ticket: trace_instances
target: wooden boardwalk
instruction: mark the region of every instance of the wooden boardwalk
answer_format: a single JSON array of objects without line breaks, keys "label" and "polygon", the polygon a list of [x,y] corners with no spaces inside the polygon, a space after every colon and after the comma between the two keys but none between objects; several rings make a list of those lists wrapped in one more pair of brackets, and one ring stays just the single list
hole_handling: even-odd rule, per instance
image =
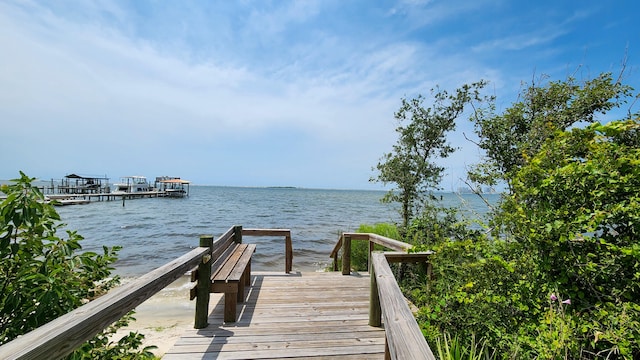
[{"label": "wooden boardwalk", "polygon": [[316,273],[253,273],[251,287],[246,289],[247,301],[238,305],[239,318],[236,323],[223,324],[224,301],[221,294],[211,294],[211,309],[208,328],[188,330],[164,356],[165,360],[190,359],[332,359],[384,359],[385,336],[384,329],[368,326],[369,296],[369,273],[345,275],[338,272]]}]

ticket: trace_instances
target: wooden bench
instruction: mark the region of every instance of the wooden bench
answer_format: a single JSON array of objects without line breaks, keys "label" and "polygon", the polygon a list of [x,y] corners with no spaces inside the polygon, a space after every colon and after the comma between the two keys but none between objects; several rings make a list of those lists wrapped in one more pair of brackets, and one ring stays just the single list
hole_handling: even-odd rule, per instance
[{"label": "wooden bench", "polygon": [[203,235],[200,239],[200,245],[211,249],[210,254],[196,269],[191,272],[191,281],[199,283],[191,289],[190,296],[191,300],[196,299],[196,317],[195,328],[205,328],[208,324],[209,293],[224,293],[224,322],[233,322],[237,320],[236,312],[238,302],[243,303],[245,299],[245,286],[250,285],[251,267],[251,258],[256,248],[256,244],[242,244],[242,226],[234,226],[214,242],[212,235]]},{"label": "wooden bench", "polygon": [[210,292],[215,293],[224,293],[224,300],[225,304],[224,317],[224,322],[236,322],[237,303],[243,303],[245,298],[244,293],[245,286],[250,286],[251,264],[251,257],[256,248],[256,244],[241,244],[231,243],[223,254],[214,263],[212,267],[211,283]]}]

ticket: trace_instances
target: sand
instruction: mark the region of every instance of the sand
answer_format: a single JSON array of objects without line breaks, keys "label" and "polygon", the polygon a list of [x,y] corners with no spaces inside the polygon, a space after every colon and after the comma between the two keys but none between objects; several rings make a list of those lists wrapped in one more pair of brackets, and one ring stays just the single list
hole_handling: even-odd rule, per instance
[{"label": "sand", "polygon": [[117,339],[133,330],[145,335],[143,346],[155,345],[159,347],[152,352],[160,357],[174,344],[187,329],[192,329],[194,324],[195,310],[195,301],[189,301],[189,288],[194,285],[188,282],[188,278],[184,276],[137,307],[134,316],[137,321],[130,323],[127,327],[120,329],[116,335]]}]

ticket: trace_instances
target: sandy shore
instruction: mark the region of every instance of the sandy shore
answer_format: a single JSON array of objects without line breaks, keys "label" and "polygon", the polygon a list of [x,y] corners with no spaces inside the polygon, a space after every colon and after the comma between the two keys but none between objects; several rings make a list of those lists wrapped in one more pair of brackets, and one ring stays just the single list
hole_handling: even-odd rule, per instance
[{"label": "sandy shore", "polygon": [[128,327],[120,329],[116,335],[119,338],[130,331],[137,331],[145,335],[144,346],[154,345],[159,347],[153,351],[157,356],[161,356],[178,340],[185,330],[193,328],[195,312],[195,301],[189,301],[189,288],[194,285],[189,282],[187,277],[185,276],[161,291],[136,308],[134,316],[137,320],[131,323]]}]

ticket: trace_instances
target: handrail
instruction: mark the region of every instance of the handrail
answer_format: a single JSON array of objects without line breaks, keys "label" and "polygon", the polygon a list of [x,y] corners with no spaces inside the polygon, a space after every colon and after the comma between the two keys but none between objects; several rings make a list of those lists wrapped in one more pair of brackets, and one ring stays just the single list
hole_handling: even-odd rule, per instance
[{"label": "handrail", "polygon": [[371,258],[370,277],[371,275],[370,326],[380,326],[382,317],[384,320],[386,341],[385,352],[385,359],[420,359],[435,360],[434,356],[404,298],[402,293],[389,266],[385,253],[373,252]]},{"label": "handrail", "polygon": [[292,242],[290,229],[242,229],[242,236],[285,236],[285,273],[289,274],[292,270],[293,254]]},{"label": "handrail", "polygon": [[[338,253],[342,247],[342,273],[346,275],[350,274],[351,240],[365,240],[369,242],[369,270],[371,279],[370,294],[369,325],[380,327],[384,316],[386,342],[385,351],[385,359],[435,359],[414,317],[409,308],[389,266],[389,262],[423,262],[426,266],[427,277],[431,275],[431,265],[427,260],[435,252],[431,251],[412,253],[407,252],[414,247],[413,245],[372,233],[342,233],[339,238],[330,255],[334,260],[333,265],[334,271],[338,271]],[[381,252],[373,252],[374,244],[378,244],[395,251]]]},{"label": "handrail", "polygon": [[48,359],[64,357],[69,354],[85,342],[152,296],[176,280],[199,263],[203,261],[210,252],[210,247],[198,247],[186,254],[138,278],[134,281],[116,288],[104,295],[26,334],[0,346],[0,359]]},{"label": "handrail", "polygon": [[347,276],[351,270],[351,258],[350,254],[351,246],[351,240],[365,240],[369,241],[369,264],[370,262],[370,257],[373,250],[373,244],[378,244],[392,250],[405,253],[412,249],[413,245],[397,240],[372,233],[342,233],[329,256],[333,259],[333,270],[338,272],[338,256],[340,249],[344,247],[342,259],[342,273]]}]

